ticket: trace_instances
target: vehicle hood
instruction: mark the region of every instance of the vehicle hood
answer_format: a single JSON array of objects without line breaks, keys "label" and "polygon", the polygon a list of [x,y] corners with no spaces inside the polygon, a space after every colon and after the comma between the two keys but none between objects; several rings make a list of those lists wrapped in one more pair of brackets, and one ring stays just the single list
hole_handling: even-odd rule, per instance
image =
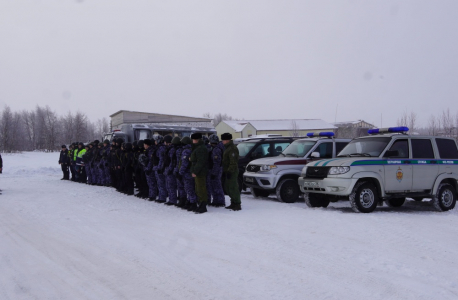
[{"label": "vehicle hood", "polygon": [[338,158],[328,159],[315,161],[308,164],[306,165],[309,166],[330,166],[328,167],[337,166],[347,166],[362,165],[376,163],[381,161],[382,160],[376,157],[340,157]]},{"label": "vehicle hood", "polygon": [[273,157],[257,159],[250,162],[249,164],[252,165],[264,165],[285,164],[283,165],[290,164],[300,164],[304,165],[308,162],[305,158],[289,157],[284,157],[276,156],[278,157]]}]

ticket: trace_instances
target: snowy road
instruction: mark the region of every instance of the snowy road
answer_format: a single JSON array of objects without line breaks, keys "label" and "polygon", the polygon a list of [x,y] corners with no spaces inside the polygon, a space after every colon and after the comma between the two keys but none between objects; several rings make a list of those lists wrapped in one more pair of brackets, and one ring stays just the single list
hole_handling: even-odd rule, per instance
[{"label": "snowy road", "polygon": [[286,204],[270,199],[254,199],[246,193],[242,198],[243,211],[233,212],[220,208],[209,208],[209,213],[197,215],[175,208],[119,194],[112,189],[60,181],[61,173],[57,164],[58,154],[26,153],[13,155],[3,155],[5,173],[0,176],[0,186],[3,190],[0,200],[0,299],[353,299],[458,299],[458,211],[437,213],[428,202],[416,203],[409,201],[404,207],[397,209],[383,207],[370,214],[357,214],[344,202],[333,204],[327,209],[308,209],[304,203]]}]

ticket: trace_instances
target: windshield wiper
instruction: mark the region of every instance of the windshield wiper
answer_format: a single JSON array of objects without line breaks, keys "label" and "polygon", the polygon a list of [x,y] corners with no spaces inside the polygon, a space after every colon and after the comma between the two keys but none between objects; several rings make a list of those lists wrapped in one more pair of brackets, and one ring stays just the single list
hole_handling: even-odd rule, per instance
[{"label": "windshield wiper", "polygon": [[281,156],[285,157],[286,155],[282,153],[280,153],[279,156]]},{"label": "windshield wiper", "polygon": [[353,154],[349,154],[346,156],[350,157],[354,156],[358,156],[371,157],[371,155],[367,153],[351,153]]}]

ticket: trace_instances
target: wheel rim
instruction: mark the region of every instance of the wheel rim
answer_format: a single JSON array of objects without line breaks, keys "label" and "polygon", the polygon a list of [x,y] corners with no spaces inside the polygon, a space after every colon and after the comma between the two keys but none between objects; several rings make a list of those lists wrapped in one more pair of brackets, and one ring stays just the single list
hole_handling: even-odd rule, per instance
[{"label": "wheel rim", "polygon": [[369,208],[374,204],[375,200],[375,197],[373,191],[370,189],[363,189],[360,194],[360,202],[363,208]]},{"label": "wheel rim", "polygon": [[285,185],[284,192],[284,196],[285,194],[286,198],[289,198],[294,197],[295,191],[293,186],[291,185],[287,185],[286,187]]},{"label": "wheel rim", "polygon": [[441,201],[445,207],[448,207],[452,205],[454,197],[452,191],[448,190],[443,191],[442,195],[441,196]]}]

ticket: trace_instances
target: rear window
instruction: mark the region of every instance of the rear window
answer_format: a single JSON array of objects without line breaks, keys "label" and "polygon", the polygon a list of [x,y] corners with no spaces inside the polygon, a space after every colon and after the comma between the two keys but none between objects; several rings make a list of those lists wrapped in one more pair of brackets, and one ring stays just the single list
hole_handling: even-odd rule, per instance
[{"label": "rear window", "polygon": [[412,151],[412,157],[415,159],[434,159],[434,154],[431,142],[431,140],[427,139],[411,139]]},{"label": "rear window", "polygon": [[458,159],[458,149],[457,149],[455,141],[448,139],[442,139],[438,138],[437,137],[436,142],[439,152],[440,158],[447,159]]}]

